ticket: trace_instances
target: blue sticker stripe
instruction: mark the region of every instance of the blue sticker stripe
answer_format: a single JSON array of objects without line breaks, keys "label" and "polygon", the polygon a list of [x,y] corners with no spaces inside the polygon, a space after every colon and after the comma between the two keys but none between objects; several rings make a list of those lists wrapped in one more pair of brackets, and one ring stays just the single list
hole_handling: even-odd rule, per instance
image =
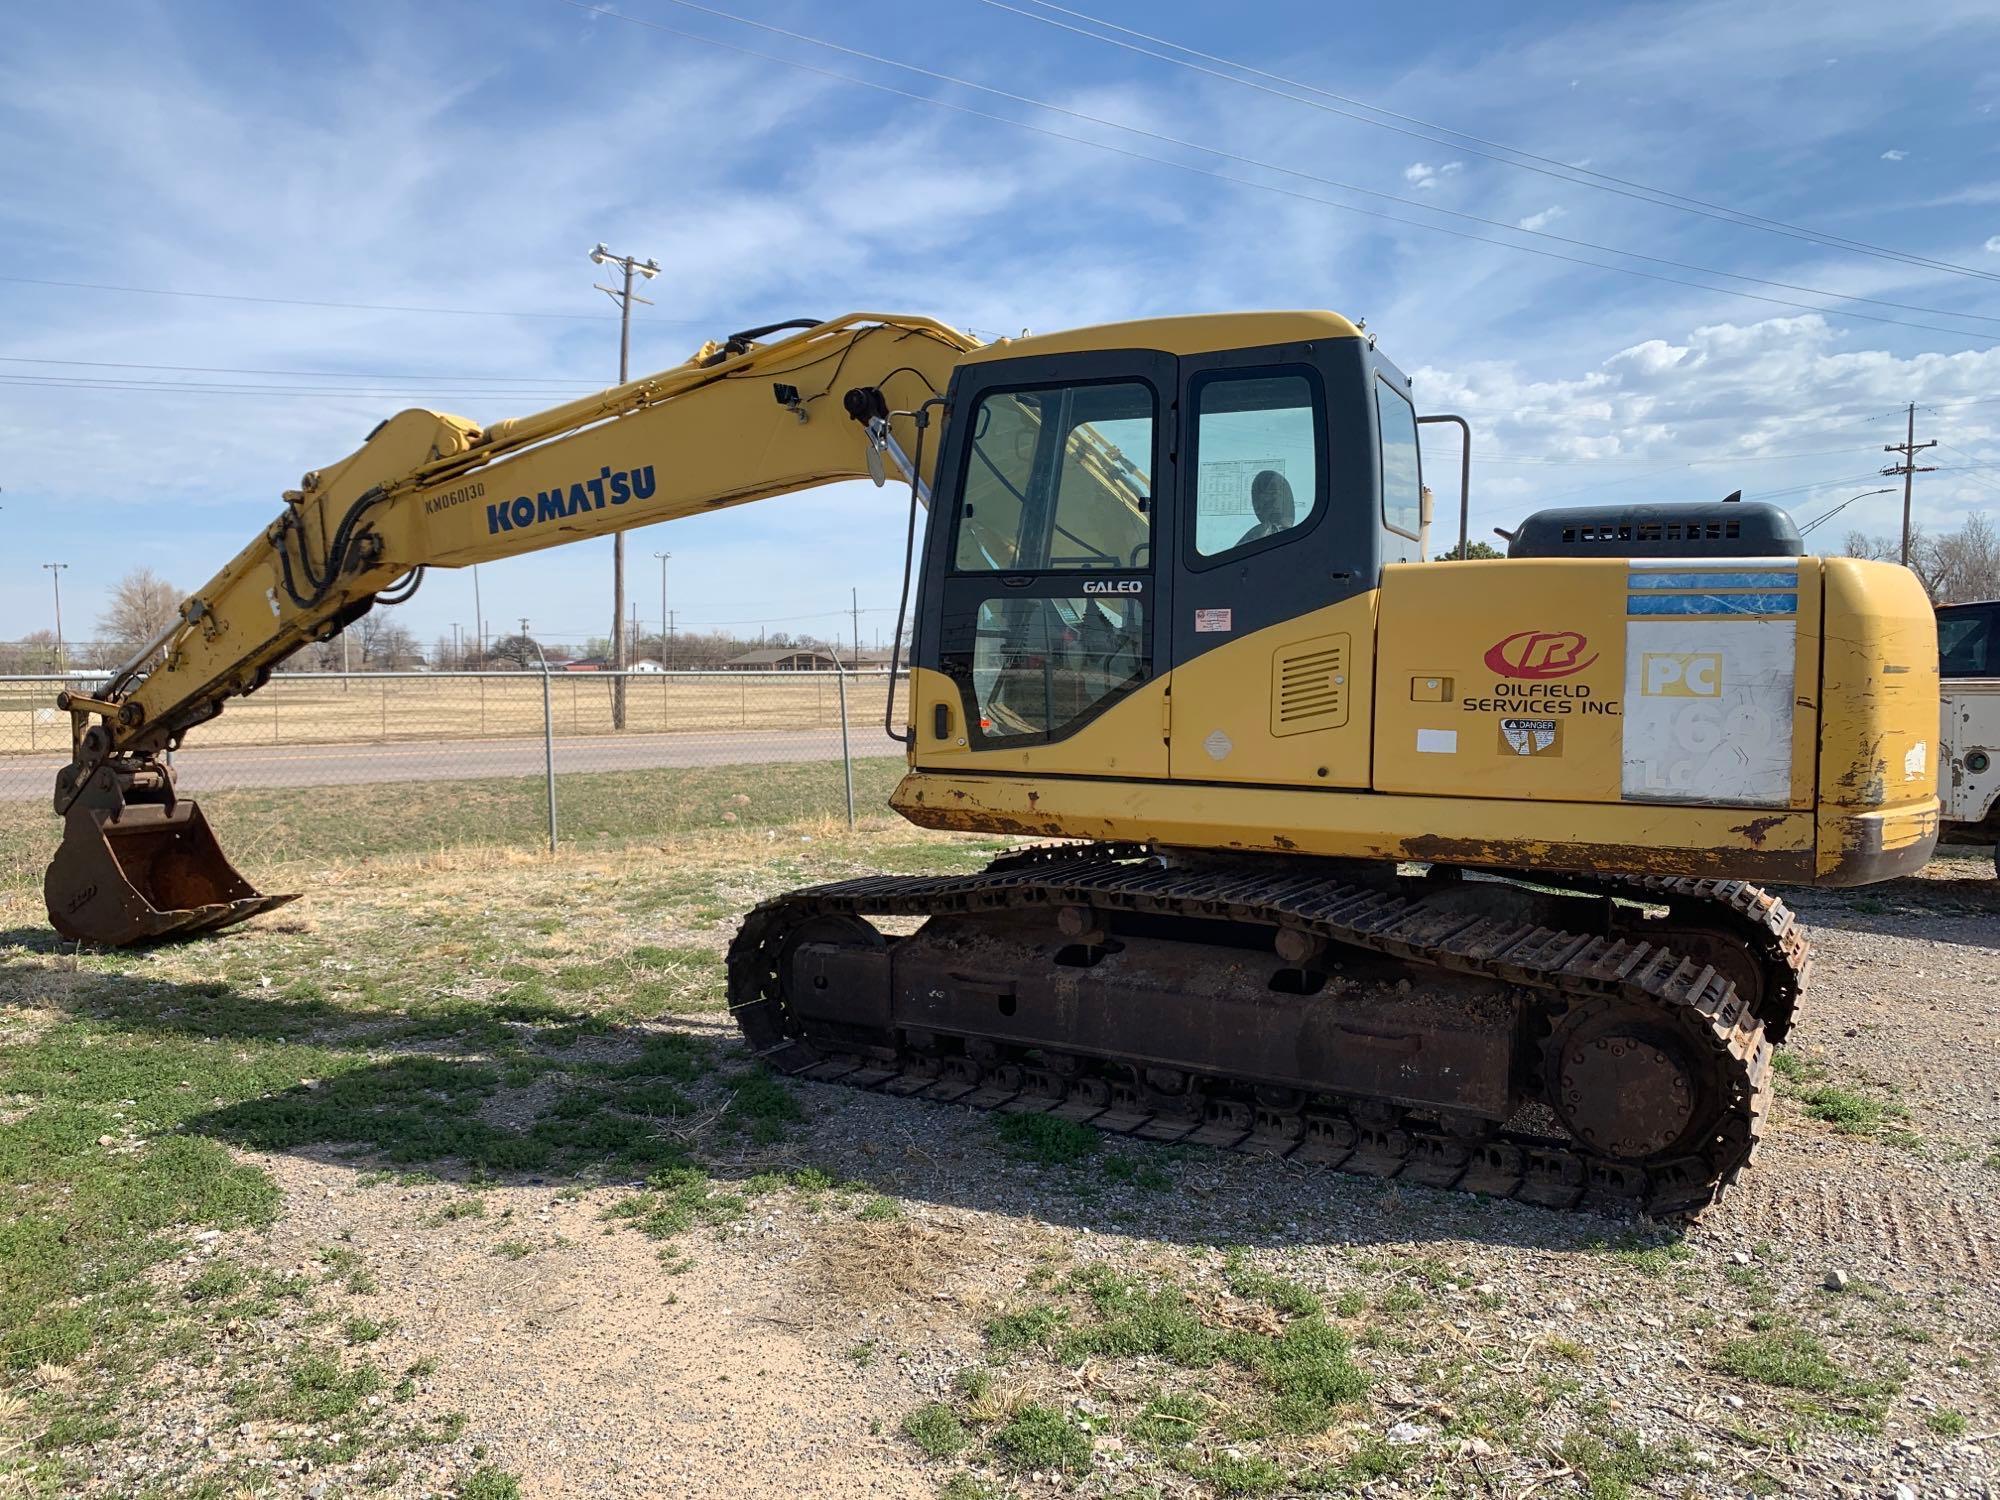
[{"label": "blue sticker stripe", "polygon": [[1769,589],[1791,589],[1797,586],[1797,574],[1778,572],[1700,572],[1631,574],[1628,581],[1628,588],[1649,590],[1724,589],[1752,588]]},{"label": "blue sticker stripe", "polygon": [[1765,593],[1761,594],[1710,594],[1628,595],[1628,615],[1640,616],[1741,615],[1796,615],[1798,597],[1796,593]]}]

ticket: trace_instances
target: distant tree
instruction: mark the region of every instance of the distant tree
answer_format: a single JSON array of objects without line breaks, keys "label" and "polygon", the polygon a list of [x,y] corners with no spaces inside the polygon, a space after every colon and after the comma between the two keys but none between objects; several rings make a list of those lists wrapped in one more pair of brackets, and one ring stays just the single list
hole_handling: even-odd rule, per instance
[{"label": "distant tree", "polygon": [[56,671],[58,666],[55,634],[51,630],[42,628],[15,642],[0,644],[0,672],[12,674],[43,674]]},{"label": "distant tree", "polygon": [[[1469,546],[1466,554],[1467,560],[1498,559],[1503,558],[1505,554],[1485,541],[1472,541]],[[1454,547],[1448,551],[1438,554],[1434,560],[1439,561],[1459,560],[1458,549]]]},{"label": "distant tree", "polygon": [[[2000,597],[2000,534],[1984,513],[1972,513],[1956,532],[1934,535],[1915,523],[1911,528],[1909,566],[1935,604]],[[1843,549],[1845,556],[1890,561],[1901,560],[1900,537],[1870,536],[1854,530],[1845,537]]]},{"label": "distant tree", "polygon": [[1928,550],[1938,579],[1932,595],[1939,604],[2000,597],[2000,536],[1983,512],[1969,515],[1957,532],[1938,537]]},{"label": "distant tree", "polygon": [[383,613],[375,612],[363,617],[354,628],[359,659],[355,664],[360,670],[385,671],[405,670],[423,663],[423,656],[412,632]]},{"label": "distant tree", "polygon": [[540,668],[541,658],[531,637],[522,634],[501,637],[492,643],[486,659],[486,665],[509,668]]},{"label": "distant tree", "polygon": [[182,595],[173,585],[145,566],[127,573],[113,589],[107,609],[99,616],[98,627],[106,648],[127,656],[178,619]]}]

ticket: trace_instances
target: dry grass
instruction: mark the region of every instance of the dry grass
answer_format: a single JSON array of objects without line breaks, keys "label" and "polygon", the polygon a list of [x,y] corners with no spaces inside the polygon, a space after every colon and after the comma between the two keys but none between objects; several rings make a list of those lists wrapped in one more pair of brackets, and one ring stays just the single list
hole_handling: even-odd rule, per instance
[{"label": "dry grass", "polygon": [[[225,715],[201,728],[193,743],[199,748],[508,738],[539,735],[543,727],[542,681],[538,673],[493,677],[394,678],[359,676],[346,683],[276,677],[253,697],[230,704]],[[713,732],[744,729],[837,728],[840,722],[838,684],[826,674],[643,675],[628,680],[628,733]],[[68,748],[69,717],[54,710],[54,684],[0,685],[0,755],[61,753]],[[611,680],[595,674],[571,673],[553,677],[551,703],[556,733],[568,736],[612,735]],[[879,724],[883,715],[887,677],[863,674],[848,681],[849,715],[855,725]]]},{"label": "dry grass", "polygon": [[[536,851],[546,840],[545,783],[538,777],[504,777],[293,788],[251,788],[200,793],[198,798],[230,859],[257,885],[276,889],[278,868],[299,862],[314,866],[400,854],[436,855],[478,848]],[[839,760],[558,774],[557,789],[562,844],[568,848],[611,848],[707,830],[844,827],[844,783]],[[36,886],[62,829],[46,802],[0,801],[0,889]],[[892,826],[885,802],[905,767],[895,756],[854,761],[855,802],[865,826]]]}]

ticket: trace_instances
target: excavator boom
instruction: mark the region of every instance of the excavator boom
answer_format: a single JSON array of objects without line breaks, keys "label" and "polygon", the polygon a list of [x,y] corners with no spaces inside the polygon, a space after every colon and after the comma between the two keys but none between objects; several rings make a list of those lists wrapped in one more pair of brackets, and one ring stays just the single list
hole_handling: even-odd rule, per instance
[{"label": "excavator boom", "polygon": [[684,364],[531,416],[480,426],[457,416],[408,409],[381,423],[354,454],[305,476],[275,521],[182,606],[175,624],[128,661],[98,695],[64,694],[74,727],[74,760],[59,776],[54,805],[67,827],[44,884],[52,923],[67,937],[115,945],[223,927],[293,898],[259,894],[229,863],[197,806],[177,798],[164,754],[307,643],[337,634],[380,600],[407,599],[428,567],[460,567],[879,472],[883,454],[912,471],[919,451],[917,409],[943,394],[957,359],[977,342],[928,318],[860,313],[751,330],[705,346]]}]

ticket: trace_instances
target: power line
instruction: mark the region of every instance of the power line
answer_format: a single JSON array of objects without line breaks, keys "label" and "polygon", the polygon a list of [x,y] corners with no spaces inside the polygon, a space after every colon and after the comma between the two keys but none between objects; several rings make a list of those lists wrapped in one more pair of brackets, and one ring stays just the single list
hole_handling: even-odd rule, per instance
[{"label": "power line", "polygon": [[[2000,275],[1773,219],[1551,158],[1346,96],[1043,0],[1032,0],[1037,6],[1295,89],[1457,138],[1449,141],[1259,85],[1245,79],[1119,41],[998,0],[980,0],[984,4],[1036,22],[1367,125],[1572,184],[1735,225],[1911,265],[1989,280],[2000,280]],[[1511,154],[1500,157],[1476,146]]]},{"label": "power line", "polygon": [[[1104,118],[838,44],[709,7],[694,0],[669,0],[673,5],[937,80],[1164,143],[1347,191],[1499,229],[1599,252],[1780,289],[1934,315],[2000,324],[2000,318],[1841,293],[1727,271],[1549,233],[1322,176]],[[981,0],[991,5],[1000,0]]]},{"label": "power line", "polygon": [[429,373],[422,372],[318,371],[232,367],[213,367],[102,361],[91,361],[21,356],[0,356],[0,362],[100,369],[146,370],[185,373],[240,374],[310,378],[365,379],[424,381],[498,382],[513,385],[531,384],[593,386],[596,382],[566,377],[514,376]]},{"label": "power line", "polygon": [[[1963,457],[1974,460],[1979,467],[1994,467],[1995,465],[1949,443],[1939,439],[1938,446],[1959,454]],[[2000,485],[1977,474],[1967,474],[1968,479],[1973,483],[2000,493]],[[1949,473],[1966,473],[1964,469],[1946,468],[1938,471]]]},{"label": "power line", "polygon": [[[560,4],[972,117],[1228,183],[1437,233],[1605,271],[1808,312],[2000,342],[1997,336],[1728,289],[1492,238],[1249,179],[1043,127],[769,53],[574,0],[556,0]],[[691,0],[668,0],[677,6],[822,48],[1054,113],[1242,164],[1520,234],[1729,279],[1796,290],[1849,302],[1877,301],[1699,266],[1558,236],[1423,203],[1117,122],[700,5]],[[1987,316],[1911,307],[1934,315],[2000,322]]]},{"label": "power line", "polygon": [[[1655,458],[1606,459],[1562,457],[1539,457],[1481,454],[1475,450],[1474,462],[1574,466],[1589,466],[1660,465],[1662,460]],[[1859,453],[1867,450],[1849,447],[1840,449],[1778,454],[1726,455],[1709,458],[1678,459],[1670,461],[1672,467],[1683,467],[1788,460]]]},{"label": "power line", "polygon": [[[606,321],[609,315],[454,307],[377,304],[327,300],[282,298],[251,295],[80,282],[0,274],[0,282],[58,288],[273,305],[450,316],[463,316],[582,321]],[[660,319],[664,323],[682,323],[697,327],[693,320]]]},{"label": "power line", "polygon": [[456,392],[439,389],[281,386],[237,385],[201,382],[157,382],[23,377],[0,373],[0,385],[24,389],[101,391],[130,394],[194,394],[236,396],[289,396],[322,399],[345,397],[392,399],[464,398],[469,399],[514,399],[546,402],[576,394],[569,391],[524,391],[507,388],[488,388]]}]

